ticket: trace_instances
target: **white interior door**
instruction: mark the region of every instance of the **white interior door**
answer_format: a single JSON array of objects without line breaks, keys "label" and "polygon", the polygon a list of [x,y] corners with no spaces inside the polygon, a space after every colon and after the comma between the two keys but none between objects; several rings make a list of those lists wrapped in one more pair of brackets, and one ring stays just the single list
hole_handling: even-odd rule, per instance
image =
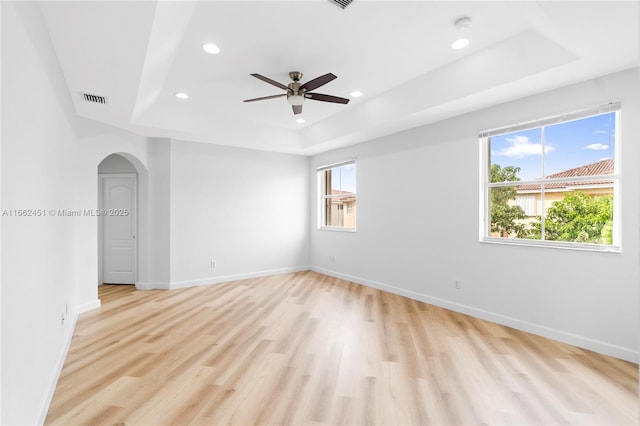
[{"label": "white interior door", "polygon": [[135,284],[137,263],[136,254],[136,240],[137,228],[136,207],[137,203],[136,188],[137,184],[135,175],[102,175],[102,203],[101,214],[103,226],[103,282],[111,284]]}]

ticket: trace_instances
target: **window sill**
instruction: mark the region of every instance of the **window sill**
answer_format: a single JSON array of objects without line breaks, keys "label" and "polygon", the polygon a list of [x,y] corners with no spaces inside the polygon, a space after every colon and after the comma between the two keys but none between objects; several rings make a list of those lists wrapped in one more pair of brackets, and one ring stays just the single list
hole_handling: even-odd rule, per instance
[{"label": "window sill", "polygon": [[585,244],[565,242],[537,241],[539,240],[512,239],[485,237],[480,239],[480,243],[503,245],[523,246],[532,247],[538,247],[552,249],[556,249],[580,251],[585,251],[609,253],[621,253],[622,250],[620,246],[615,246],[592,244]]},{"label": "window sill", "polygon": [[350,233],[354,233],[356,232],[356,228],[352,228],[334,227],[330,227],[322,226],[318,228],[318,230],[325,231],[345,232]]}]

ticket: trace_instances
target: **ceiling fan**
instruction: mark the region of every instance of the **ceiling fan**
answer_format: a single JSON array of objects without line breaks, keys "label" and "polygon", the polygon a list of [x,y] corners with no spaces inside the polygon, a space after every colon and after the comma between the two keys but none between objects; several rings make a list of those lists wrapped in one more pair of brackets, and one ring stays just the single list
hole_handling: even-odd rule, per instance
[{"label": "ceiling fan", "polygon": [[265,82],[287,91],[286,93],[244,100],[243,102],[251,102],[281,97],[286,96],[289,103],[292,107],[294,114],[300,114],[302,111],[302,106],[305,99],[309,99],[318,101],[347,104],[349,99],[323,94],[311,92],[337,78],[337,76],[331,73],[326,74],[311,80],[303,84],[299,82],[303,75],[300,71],[293,71],[288,74],[293,81],[287,86],[278,82],[256,73],[250,75]]}]

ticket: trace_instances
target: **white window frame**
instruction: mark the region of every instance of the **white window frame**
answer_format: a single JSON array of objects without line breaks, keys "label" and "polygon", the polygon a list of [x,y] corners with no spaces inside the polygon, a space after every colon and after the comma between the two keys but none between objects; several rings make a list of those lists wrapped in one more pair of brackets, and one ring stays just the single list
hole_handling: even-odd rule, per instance
[{"label": "white window frame", "polygon": [[[486,243],[527,246],[620,253],[622,251],[621,230],[622,223],[620,166],[621,162],[621,123],[622,117],[621,104],[618,100],[597,107],[537,120],[484,131],[479,134],[480,144],[480,183],[479,242]],[[534,184],[540,184],[540,181],[525,181],[489,183],[489,176],[490,167],[489,142],[490,137],[548,126],[581,119],[614,111],[616,115],[615,124],[615,135],[614,174],[554,179],[546,179],[544,183],[608,180],[613,180],[613,245],[579,243],[553,240],[491,237],[490,232],[490,201],[489,194],[490,188],[495,187]],[[541,223],[544,230],[544,215]],[[542,196],[542,202],[544,206],[544,190]]]},{"label": "white window frame", "polygon": [[345,232],[356,232],[357,226],[357,209],[356,212],[356,227],[330,226],[325,225],[326,221],[326,212],[324,206],[326,199],[337,198],[343,196],[338,194],[334,195],[329,194],[325,194],[326,190],[325,185],[325,179],[323,179],[323,175],[326,170],[346,165],[353,164],[356,168],[356,191],[352,193],[356,196],[357,201],[357,164],[355,159],[348,160],[336,163],[320,166],[316,168],[317,182],[317,191],[318,195],[317,200],[318,206],[317,219],[318,217],[317,229],[322,230]]}]

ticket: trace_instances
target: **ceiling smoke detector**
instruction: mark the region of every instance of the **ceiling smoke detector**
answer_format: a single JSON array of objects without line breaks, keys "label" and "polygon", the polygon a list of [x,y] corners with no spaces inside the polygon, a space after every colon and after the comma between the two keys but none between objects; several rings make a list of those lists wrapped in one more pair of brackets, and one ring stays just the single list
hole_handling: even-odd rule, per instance
[{"label": "ceiling smoke detector", "polygon": [[344,10],[348,6],[355,0],[328,0],[332,3]]}]

